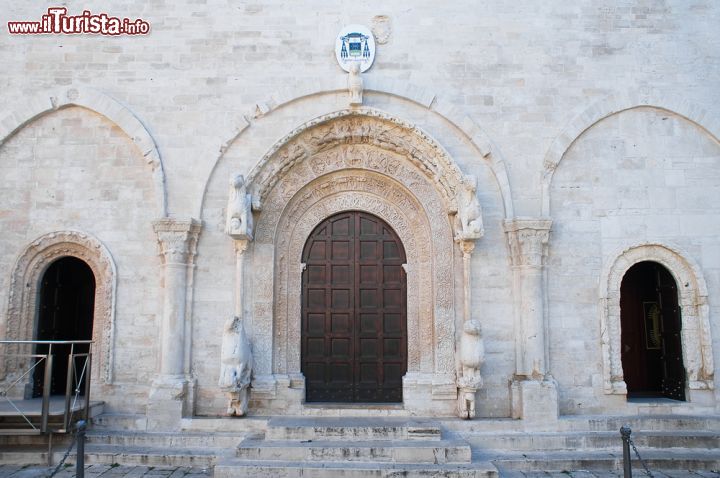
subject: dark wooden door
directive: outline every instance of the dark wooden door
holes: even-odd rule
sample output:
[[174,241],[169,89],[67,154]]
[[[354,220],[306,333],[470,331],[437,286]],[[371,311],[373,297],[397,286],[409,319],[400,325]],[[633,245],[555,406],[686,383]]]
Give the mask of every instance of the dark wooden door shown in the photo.
[[672,276],[666,268],[659,264],[647,261],[639,263],[630,268],[624,277],[621,286],[621,354],[625,381],[628,387],[628,397],[663,396],[679,400],[685,400],[685,371],[682,358],[680,311],[678,305],[677,286]]
[[404,248],[395,232],[382,220],[370,214],[354,211],[348,211],[329,217],[312,232],[304,248],[302,259],[306,265],[302,281],[302,369],[306,382],[306,402],[402,402],[402,378],[407,369],[406,299],[406,277],[402,266],[405,262]]
[[[43,275],[41,281],[37,328],[35,334],[36,340],[90,340],[92,336],[95,289],[95,280],[92,270],[85,262],[74,257],[64,257],[52,263]],[[68,356],[70,352],[70,345],[57,345],[53,346],[53,365],[51,381],[51,394],[64,394],[65,390],[68,370]],[[44,377],[45,368],[44,362],[35,368],[33,379],[33,396],[41,396]],[[90,348],[86,345],[76,345],[73,349],[75,353],[86,353]],[[38,345],[36,353],[45,355],[48,351],[48,345]],[[79,386],[80,390],[84,391],[84,387]]]

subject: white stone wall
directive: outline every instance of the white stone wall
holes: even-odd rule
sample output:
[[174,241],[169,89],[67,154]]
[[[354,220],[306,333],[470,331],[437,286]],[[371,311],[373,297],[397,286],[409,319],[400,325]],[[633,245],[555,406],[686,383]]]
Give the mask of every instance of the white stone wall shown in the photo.
[[[549,321],[551,333],[551,367],[560,385],[562,410],[567,413],[596,413],[608,408],[610,399],[603,393],[599,307],[599,291],[604,266],[619,249],[644,243],[663,244],[680,249],[699,265],[710,292],[708,297],[715,351],[718,351],[718,301],[717,296],[720,260],[718,253],[720,228],[720,206],[715,198],[720,197],[720,144],[698,125],[665,110],[644,107],[625,111],[609,117],[594,125],[579,138],[566,153],[553,178],[551,193],[551,210],[554,220],[548,264]],[[679,291],[692,285],[678,284]]]
[[140,152],[122,130],[98,114],[79,107],[69,107],[43,116],[23,128],[0,148],[0,228],[2,232],[0,251],[0,283],[3,311],[7,308],[11,274],[17,258],[30,243],[39,237],[52,232],[69,230],[87,233],[99,239],[109,250],[117,269],[117,306],[115,310],[115,329],[113,384],[107,387],[97,382],[99,397],[108,397],[111,409],[141,411],[147,394],[147,386],[154,376],[156,367],[157,318],[162,284],[158,280],[159,261],[150,222],[155,216],[155,194],[150,170]]
[[[162,314],[162,275],[151,221],[158,218],[158,180],[134,131],[122,131],[107,118],[75,107],[50,113],[26,124],[39,97],[49,103],[57,88],[93,89],[117,100],[143,124],[157,147],[166,179],[167,210],[172,217],[202,219],[193,291],[191,372],[198,380],[197,412],[216,415],[225,408],[217,388],[221,324],[233,310],[234,251],[223,229],[228,175],[248,172],[278,139],[313,117],[347,107],[346,77],[333,58],[334,37],[344,24],[372,24],[375,15],[388,15],[393,26],[390,40],[379,46],[375,65],[364,75],[366,104],[421,127],[444,147],[464,172],[477,175],[485,229],[472,257],[473,309],[483,325],[486,351],[485,386],[478,394],[478,416],[509,416],[509,383],[515,369],[512,276],[502,218],[542,215],[543,178],[552,177],[546,158],[563,158],[548,188],[552,227],[548,265],[549,368],[559,382],[562,413],[623,411],[620,402],[603,394],[597,285],[607,253],[628,241],[652,239],[680,244],[701,267],[709,290],[710,318],[718,363],[720,259],[718,199],[720,71],[720,5],[711,0],[537,2],[532,0],[476,2],[319,2],[146,1],[106,2],[95,0],[67,6],[75,15],[84,10],[147,20],[151,25],[151,35],[131,37],[9,35],[3,25],[0,32],[0,125],[7,134],[20,127],[0,148],[0,299],[0,314],[7,309],[9,275],[14,259],[31,240],[48,231],[67,228],[86,230],[102,240],[111,252],[118,268],[115,384],[97,394],[117,410],[142,411],[147,389],[157,370],[159,322]],[[596,103],[612,95],[674,111],[643,108],[608,117],[582,135],[578,126]],[[52,3],[6,2],[0,8],[3,20],[37,20]],[[569,150],[552,150],[581,136]]]

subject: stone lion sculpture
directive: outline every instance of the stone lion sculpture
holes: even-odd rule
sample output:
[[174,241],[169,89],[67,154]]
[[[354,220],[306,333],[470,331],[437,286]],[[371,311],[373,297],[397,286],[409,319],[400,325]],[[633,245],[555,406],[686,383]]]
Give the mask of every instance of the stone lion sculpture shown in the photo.
[[460,223],[460,239],[476,239],[482,236],[484,231],[482,221],[481,210],[479,202],[476,195],[477,185],[477,179],[473,176],[469,175],[464,178],[464,186],[458,194],[458,215]]
[[243,175],[239,174],[231,177],[227,210],[226,229],[226,233],[233,236],[245,236],[251,238],[253,225],[251,208],[252,202],[251,195],[247,193],[247,188],[245,179]]
[[481,331],[480,323],[476,320],[469,320],[464,323],[463,332],[460,341],[460,369],[461,376],[459,381],[460,391],[458,411],[459,416],[466,419],[475,418],[475,392],[482,386],[483,382],[480,372],[480,370],[484,362],[484,346]]
[[221,370],[219,382],[219,387],[229,395],[228,415],[241,417],[247,415],[253,360],[250,344],[246,335],[242,321],[239,317],[232,317],[225,322],[222,339],[221,356]]

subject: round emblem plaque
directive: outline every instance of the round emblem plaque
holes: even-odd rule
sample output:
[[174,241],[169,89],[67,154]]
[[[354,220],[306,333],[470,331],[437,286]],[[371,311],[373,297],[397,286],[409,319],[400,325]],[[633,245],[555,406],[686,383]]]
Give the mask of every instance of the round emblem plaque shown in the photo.
[[350,72],[350,66],[354,63],[359,63],[361,72],[367,71],[372,65],[375,55],[375,39],[370,29],[361,25],[348,25],[341,30],[336,39],[335,51],[337,60],[339,64],[346,72]]

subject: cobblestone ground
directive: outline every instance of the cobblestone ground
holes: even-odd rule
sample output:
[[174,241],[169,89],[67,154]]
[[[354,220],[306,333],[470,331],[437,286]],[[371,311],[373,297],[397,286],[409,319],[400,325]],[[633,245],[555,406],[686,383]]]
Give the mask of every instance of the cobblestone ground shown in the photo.
[[[85,478],[183,478],[201,478],[212,477],[212,470],[206,470],[198,468],[180,467],[125,466],[117,465],[94,464],[85,466]],[[7,465],[0,465],[0,478],[45,478],[49,477],[54,468],[31,466]],[[54,478],[76,478],[75,466],[73,465],[60,470]]]
[[[184,467],[163,467],[108,465],[95,464],[85,467],[85,478],[92,478],[199,478],[212,477],[212,470]],[[501,478],[619,478],[623,476],[622,472],[583,471],[561,472],[526,472],[517,471],[500,473]],[[48,478],[53,468],[30,466],[0,465],[0,478]],[[720,470],[712,471],[686,470],[653,470],[653,475],[657,478],[720,478]],[[61,470],[54,476],[57,478],[75,478],[75,467],[71,466]],[[647,478],[647,474],[634,470],[633,475],[637,478]]]

